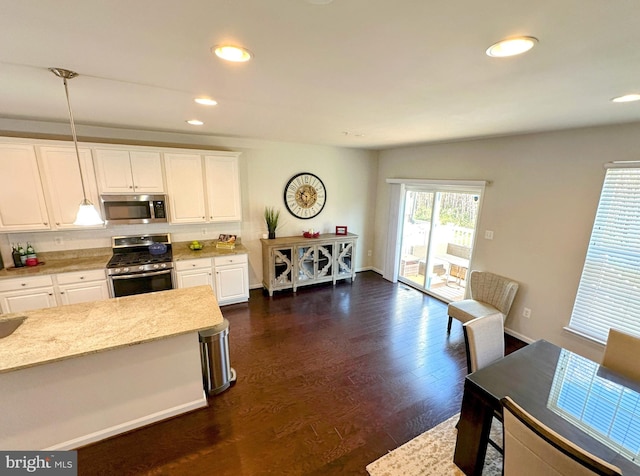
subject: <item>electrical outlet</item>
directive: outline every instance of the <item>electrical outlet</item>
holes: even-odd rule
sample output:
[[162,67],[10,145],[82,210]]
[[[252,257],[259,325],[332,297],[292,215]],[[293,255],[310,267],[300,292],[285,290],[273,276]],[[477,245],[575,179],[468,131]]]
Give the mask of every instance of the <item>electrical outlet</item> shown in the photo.
[[206,235],[207,234],[207,230],[206,228],[202,228],[202,235]]
[[485,230],[485,234],[484,235],[485,239],[489,240],[493,240],[494,234],[494,232],[490,230]]
[[522,316],[526,318],[530,318],[531,316],[531,310],[532,309],[524,307],[522,312]]
[[372,255],[372,250],[368,250],[367,255],[369,257],[373,256]]
[[63,244],[63,238],[61,237],[55,237],[54,240],[55,245],[60,246]]

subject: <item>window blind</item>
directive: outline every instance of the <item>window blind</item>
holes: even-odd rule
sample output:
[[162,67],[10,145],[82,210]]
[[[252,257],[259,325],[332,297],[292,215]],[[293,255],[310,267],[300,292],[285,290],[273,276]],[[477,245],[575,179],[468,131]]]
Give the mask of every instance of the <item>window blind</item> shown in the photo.
[[614,328],[640,337],[640,169],[636,163],[631,167],[624,167],[617,164],[608,167],[603,186],[585,262],[569,326],[571,330],[602,343],[606,342],[609,329]]

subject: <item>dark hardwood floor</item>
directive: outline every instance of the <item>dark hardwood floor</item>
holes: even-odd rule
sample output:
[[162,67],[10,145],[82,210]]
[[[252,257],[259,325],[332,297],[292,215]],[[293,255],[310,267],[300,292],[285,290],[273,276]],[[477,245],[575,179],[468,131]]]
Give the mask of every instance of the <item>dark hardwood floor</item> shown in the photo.
[[[230,360],[238,375],[237,384],[221,394],[209,399],[209,407],[85,447],[78,451],[80,475],[268,475],[300,475],[365,474],[367,464],[453,415],[459,411],[466,361],[461,324],[455,320],[450,336],[446,332],[446,305],[405,285],[389,283],[373,272],[359,273],[355,282],[302,288],[296,293],[276,293],[271,299],[260,290],[252,291],[249,303],[223,307],[223,313],[230,322]],[[525,344],[507,337],[507,353]]]

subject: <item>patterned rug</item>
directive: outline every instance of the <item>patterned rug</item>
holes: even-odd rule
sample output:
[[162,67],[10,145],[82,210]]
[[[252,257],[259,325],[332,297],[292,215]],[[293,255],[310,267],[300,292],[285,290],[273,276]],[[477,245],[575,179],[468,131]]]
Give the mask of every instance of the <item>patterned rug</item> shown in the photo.
[[[454,464],[453,460],[457,431],[455,427],[460,415],[455,415],[449,419],[415,438],[366,466],[366,469],[371,476],[465,476]],[[500,476],[502,469],[502,456],[489,444],[482,476]],[[501,424],[494,419],[491,432],[491,439],[501,445],[502,439],[502,431]]]

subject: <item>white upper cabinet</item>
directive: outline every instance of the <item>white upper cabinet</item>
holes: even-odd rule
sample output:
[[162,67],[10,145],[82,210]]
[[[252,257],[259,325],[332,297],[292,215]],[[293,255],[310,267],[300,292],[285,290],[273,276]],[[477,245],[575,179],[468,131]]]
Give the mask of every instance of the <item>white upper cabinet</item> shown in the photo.
[[206,155],[204,159],[205,163],[208,221],[213,222],[228,222],[241,220],[241,205],[239,179],[238,164],[238,154],[232,154]]
[[[51,217],[56,229],[67,229],[88,228],[84,226],[74,225],[78,208],[83,199],[83,192],[77,156],[74,147],[54,147],[44,146],[39,148],[39,157],[41,165],[42,176],[51,212]],[[99,208],[99,199],[90,149],[79,149],[82,172],[87,198]]]
[[172,223],[191,223],[206,222],[206,217],[204,187],[202,164],[202,157],[198,154],[165,153],[164,156],[170,215]]
[[160,153],[153,151],[134,151],[110,149],[95,149],[95,159],[100,193],[144,193],[155,194],[164,193],[164,189],[161,158]]
[[205,155],[182,153],[164,153],[168,195],[170,206],[171,223],[224,222],[241,221],[241,210],[240,187],[238,169],[238,153],[224,152],[217,153],[213,152]]
[[49,220],[34,147],[29,145],[13,144],[0,144],[0,231],[20,231],[41,230],[50,229]]

